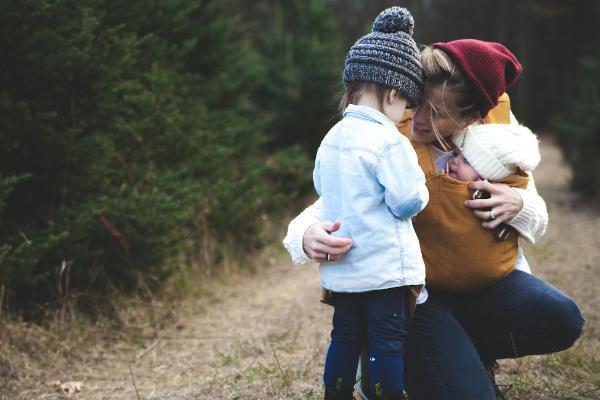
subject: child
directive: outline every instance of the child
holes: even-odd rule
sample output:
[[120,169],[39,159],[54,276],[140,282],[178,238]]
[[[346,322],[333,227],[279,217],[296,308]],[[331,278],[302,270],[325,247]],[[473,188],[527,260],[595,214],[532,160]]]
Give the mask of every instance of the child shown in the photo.
[[374,21],[373,32],[356,41],[347,55],[344,72],[345,94],[341,105],[346,107],[342,119],[325,136],[317,153],[313,178],[315,187],[323,200],[324,220],[341,220],[341,229],[333,235],[352,238],[353,247],[344,258],[320,266],[321,286],[334,293],[334,311],[331,341],[325,364],[324,379],[326,399],[352,399],[355,373],[362,344],[368,343],[370,378],[369,388],[372,398],[404,399],[403,370],[403,342],[406,334],[407,308],[407,286],[424,284],[425,270],[418,241],[410,219],[424,208],[428,200],[425,178],[409,140],[400,134],[395,125],[402,119],[406,106],[418,104],[422,96],[423,82],[418,50],[412,36],[414,21],[405,8],[393,7],[383,11]]

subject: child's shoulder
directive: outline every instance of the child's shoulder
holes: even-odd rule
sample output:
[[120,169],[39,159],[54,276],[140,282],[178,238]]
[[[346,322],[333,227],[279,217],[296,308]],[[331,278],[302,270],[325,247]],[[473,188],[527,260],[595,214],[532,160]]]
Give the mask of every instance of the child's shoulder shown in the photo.
[[343,118],[331,128],[322,141],[322,145],[339,148],[348,151],[365,151],[374,155],[379,158],[384,157],[389,150],[403,141],[410,147],[410,141],[405,137],[391,124],[387,125],[371,121],[352,118]]
[[340,121],[344,126],[346,132],[355,132],[358,140],[366,144],[370,143],[374,144],[379,143],[388,144],[395,144],[407,138],[405,138],[392,123],[388,124],[383,124],[378,122],[353,118],[345,118]]

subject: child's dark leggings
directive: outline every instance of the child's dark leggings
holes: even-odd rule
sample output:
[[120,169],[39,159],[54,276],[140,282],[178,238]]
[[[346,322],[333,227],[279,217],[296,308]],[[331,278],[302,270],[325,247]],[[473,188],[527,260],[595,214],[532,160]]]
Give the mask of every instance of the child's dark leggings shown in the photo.
[[370,379],[369,384],[370,398],[401,398],[404,387],[403,348],[408,317],[405,286],[389,289],[360,293],[335,293],[334,302],[333,329],[331,335],[331,340],[325,364],[324,381],[327,399],[351,399],[354,385],[358,360],[362,345],[366,340],[368,347]]

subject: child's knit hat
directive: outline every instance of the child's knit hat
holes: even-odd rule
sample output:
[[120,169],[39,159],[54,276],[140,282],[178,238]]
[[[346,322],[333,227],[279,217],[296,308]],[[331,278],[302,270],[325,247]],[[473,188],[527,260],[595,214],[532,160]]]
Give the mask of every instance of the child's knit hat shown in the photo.
[[483,179],[487,179],[491,181],[500,181],[516,173],[516,169],[519,168],[524,171],[533,171],[540,161],[540,156],[537,137],[527,128],[521,125],[493,124],[481,124],[479,125],[472,125],[465,129],[462,134],[458,135],[454,140],[457,145],[462,147],[462,153],[467,161]]
[[398,7],[391,7],[381,12],[375,20],[373,24],[372,32],[359,39],[351,48],[347,55],[343,77],[345,83],[352,81],[365,81],[377,83],[383,86],[394,88],[404,95],[413,106],[421,101],[423,90],[423,75],[419,51],[413,38],[414,21],[411,14],[406,8]]

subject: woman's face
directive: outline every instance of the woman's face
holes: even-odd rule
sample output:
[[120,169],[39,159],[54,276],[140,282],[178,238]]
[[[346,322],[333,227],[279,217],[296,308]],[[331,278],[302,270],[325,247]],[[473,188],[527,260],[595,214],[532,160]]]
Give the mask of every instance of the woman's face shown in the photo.
[[436,141],[436,137],[434,131],[434,126],[443,138],[447,138],[459,132],[465,127],[477,120],[477,118],[469,118],[461,117],[458,109],[456,105],[456,95],[447,90],[443,93],[442,88],[438,86],[425,87],[425,97],[423,103],[412,110],[412,139],[418,143],[430,143]]

